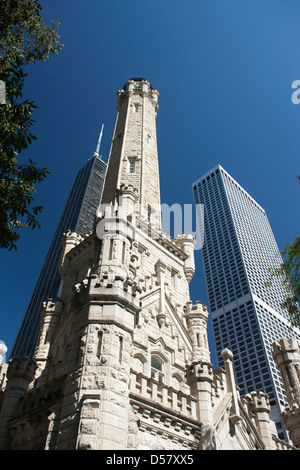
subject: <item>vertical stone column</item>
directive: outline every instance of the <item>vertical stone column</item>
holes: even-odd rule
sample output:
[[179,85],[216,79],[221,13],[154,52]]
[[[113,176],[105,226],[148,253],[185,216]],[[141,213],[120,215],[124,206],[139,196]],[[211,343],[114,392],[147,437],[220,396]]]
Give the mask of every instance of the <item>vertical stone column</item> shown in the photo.
[[200,448],[203,450],[212,449],[216,448],[213,416],[212,399],[212,385],[214,380],[213,373],[213,366],[210,361],[210,355],[207,338],[207,325],[208,315],[207,307],[200,302],[196,302],[194,306],[191,301],[187,303],[185,316],[187,323],[188,330],[192,340],[192,360],[187,369],[187,381],[190,386],[191,393],[197,400],[196,408],[197,412],[197,419],[202,426]]

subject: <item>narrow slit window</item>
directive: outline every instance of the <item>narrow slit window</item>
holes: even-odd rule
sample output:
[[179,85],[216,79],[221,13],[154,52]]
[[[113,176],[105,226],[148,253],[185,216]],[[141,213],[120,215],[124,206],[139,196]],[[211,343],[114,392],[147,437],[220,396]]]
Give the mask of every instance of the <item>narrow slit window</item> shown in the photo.
[[128,173],[133,174],[135,173],[135,161],[133,160],[129,160],[128,169]]
[[119,338],[119,360],[120,364],[122,360],[123,346],[123,338],[121,335]]
[[125,264],[125,259],[126,247],[126,243],[127,242],[123,241],[122,252],[122,264]]
[[102,350],[103,332],[104,331],[99,331],[98,334],[98,338],[97,353],[97,357],[100,359],[101,354]]
[[114,240],[112,239],[110,239],[110,245],[109,256],[109,260],[112,260],[113,254]]
[[173,270],[171,270],[171,286],[172,288],[176,288],[176,282],[177,272]]

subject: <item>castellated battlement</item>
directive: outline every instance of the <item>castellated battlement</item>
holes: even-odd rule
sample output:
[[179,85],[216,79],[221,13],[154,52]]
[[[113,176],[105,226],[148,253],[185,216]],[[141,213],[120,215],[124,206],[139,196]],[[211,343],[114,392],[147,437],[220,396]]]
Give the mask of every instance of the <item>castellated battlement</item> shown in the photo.
[[55,303],[52,298],[48,298],[50,299],[47,299],[47,301],[43,302],[42,307],[42,311],[49,311],[47,312],[54,311],[55,309]]
[[36,366],[36,365],[35,361],[31,358],[24,356],[21,360],[19,357],[15,357],[11,359],[10,359],[8,363],[7,378],[10,379],[13,377],[25,378],[25,379],[29,380],[33,379],[34,374]]
[[176,238],[179,242],[180,243],[180,240],[184,240],[188,241],[188,239],[191,243],[195,243],[196,239],[194,235],[195,234],[189,233],[183,233],[178,235],[177,234]]
[[186,304],[186,309],[185,316],[193,317],[202,316],[206,318],[208,318],[209,313],[206,305],[199,301],[196,301],[196,303],[194,305],[192,301],[188,301]]
[[273,358],[276,363],[282,377],[288,402],[288,405],[281,414],[286,427],[290,433],[294,445],[300,448],[300,342],[293,338],[284,338],[279,341],[272,344],[271,350]]
[[147,97],[154,107],[155,117],[159,108],[158,101],[159,96],[159,92],[153,88],[151,84],[145,79],[134,78],[127,81],[122,89],[118,90],[116,94],[117,98],[117,109],[119,110],[122,103],[126,98],[131,98],[135,96],[139,96],[143,98]]
[[118,90],[117,95],[118,96],[119,96],[125,93],[134,94],[132,93],[140,94],[151,95],[157,102],[159,97],[159,92],[153,88],[149,81],[144,78],[130,78],[125,84],[122,90]]
[[63,234],[64,243],[68,249],[70,249],[75,246],[82,242],[82,241],[84,238],[84,237],[76,232],[67,231],[67,232]]
[[244,403],[246,403],[250,411],[254,413],[261,412],[265,412],[269,413],[271,408],[270,409],[269,399],[268,395],[260,391],[258,392],[253,391],[245,396],[243,400]]
[[281,374],[286,392],[287,398],[291,409],[296,402],[300,407],[300,342],[295,339],[290,339],[284,338],[272,345],[271,350],[274,359]]
[[278,341],[279,342],[274,342],[271,349],[274,360],[275,360],[281,356],[283,360],[285,354],[289,354],[290,353],[294,354],[296,353],[299,357],[299,361],[300,359],[300,341],[294,338],[283,338]]

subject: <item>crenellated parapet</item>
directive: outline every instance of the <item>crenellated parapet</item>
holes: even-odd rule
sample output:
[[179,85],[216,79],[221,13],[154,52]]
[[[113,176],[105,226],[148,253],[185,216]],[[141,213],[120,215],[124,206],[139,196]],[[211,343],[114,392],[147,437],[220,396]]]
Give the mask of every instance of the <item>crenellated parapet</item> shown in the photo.
[[285,425],[291,436],[294,445],[300,448],[300,342],[297,340],[292,338],[290,339],[284,338],[273,344],[271,349],[274,360],[281,374],[284,385],[289,406],[285,408],[282,415]]
[[253,391],[245,396],[244,399],[248,407],[249,411],[250,411],[255,414],[260,413],[269,413],[271,409],[269,402],[269,398],[268,395],[260,391],[261,392],[255,392]]
[[59,324],[61,317],[63,309],[63,305],[62,301],[58,298],[55,303],[52,298],[47,300],[43,304],[40,315],[41,320],[39,333],[34,354],[34,358],[37,365],[35,375],[35,380],[39,379],[39,383],[44,379],[40,378],[48,364],[50,358],[49,354],[52,343],[52,339]]
[[71,232],[70,230],[62,235],[62,254],[59,267],[59,271],[62,281],[68,276],[71,257],[69,256],[70,252],[74,252],[74,248],[79,246],[84,239],[81,235],[76,232]]
[[134,95],[138,95],[149,98],[153,104],[156,114],[158,110],[158,104],[159,92],[153,88],[151,84],[147,80],[143,78],[133,78],[128,80],[122,89],[117,91],[117,106],[119,106],[119,102],[123,99],[128,96],[132,97]]
[[282,413],[282,417],[285,425],[289,432],[293,443],[296,447],[300,448],[300,410],[299,406],[296,403],[290,407],[286,407]]
[[[36,366],[35,361],[31,358],[25,356],[21,360],[17,357],[10,359],[8,363],[7,375],[7,379],[9,382],[9,388],[17,384],[17,387],[20,389],[27,390],[28,385],[33,379]],[[12,385],[12,380],[13,378],[16,384]]]
[[139,311],[139,298],[142,290],[138,283],[128,275],[128,270],[118,267],[115,269],[108,267],[101,267],[100,273],[89,276],[73,287],[72,306],[76,311],[89,302],[93,303],[98,302],[100,303],[111,300],[113,296],[127,307],[135,311]]
[[62,238],[63,250],[63,257],[72,249],[83,241],[84,237],[76,232],[71,232],[69,229],[67,232],[63,234]]
[[300,342],[295,339],[282,338],[280,341],[273,343],[271,350],[274,359],[282,377],[288,401],[290,406],[296,404],[300,407]]

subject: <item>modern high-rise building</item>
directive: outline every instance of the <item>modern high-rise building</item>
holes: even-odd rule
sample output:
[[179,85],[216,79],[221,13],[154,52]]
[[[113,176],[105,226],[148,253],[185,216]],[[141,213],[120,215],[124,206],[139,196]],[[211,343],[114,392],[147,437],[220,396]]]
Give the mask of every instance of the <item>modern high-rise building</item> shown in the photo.
[[62,252],[62,234],[68,230],[75,231],[83,236],[92,231],[95,218],[96,210],[99,205],[106,168],[106,164],[99,154],[103,125],[100,135],[95,153],[78,173],[76,177],[59,221],[47,254],[42,267],[13,347],[11,352],[10,357],[21,357],[25,356],[32,357],[34,350],[38,334],[40,322],[40,314],[42,303],[49,298],[56,299],[58,294],[61,280],[59,272],[59,264]]
[[194,203],[204,205],[204,240],[202,255],[218,366],[223,366],[221,351],[225,348],[232,350],[236,381],[241,390],[241,395],[254,391],[262,390],[270,396],[272,431],[281,438],[288,439],[281,420],[281,411],[287,402],[281,377],[271,354],[271,344],[283,337],[299,338],[299,331],[291,329],[289,315],[281,306],[284,296],[284,290],[279,278],[274,278],[270,286],[266,286],[270,280],[270,268],[279,267],[282,259],[265,211],[221,166],[217,165],[193,184]]

